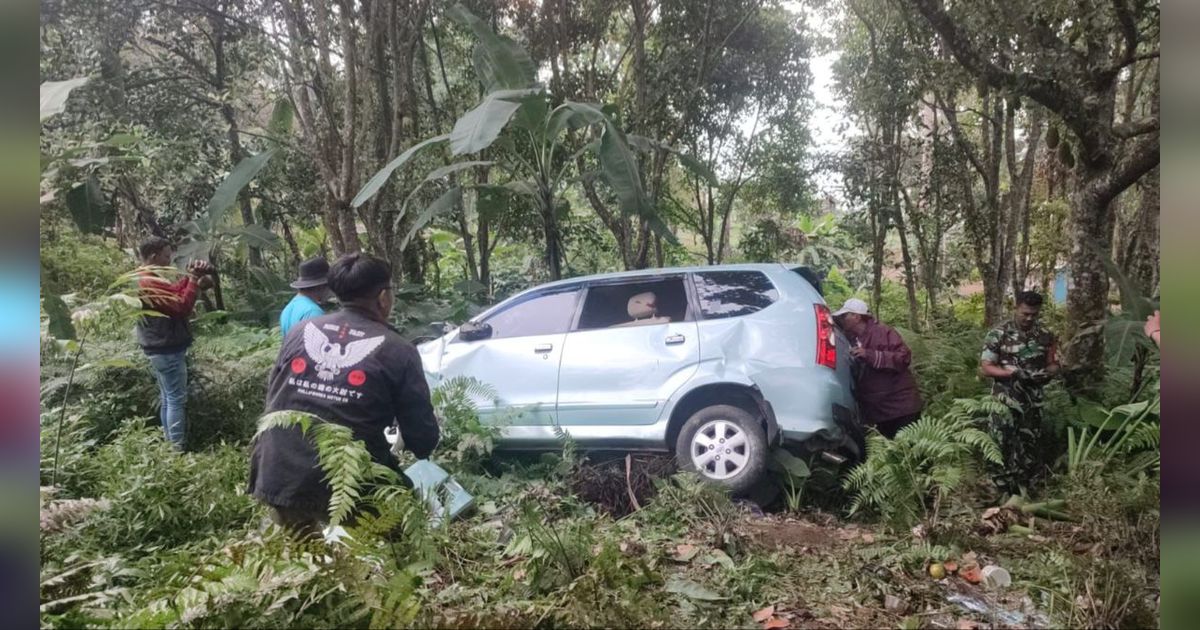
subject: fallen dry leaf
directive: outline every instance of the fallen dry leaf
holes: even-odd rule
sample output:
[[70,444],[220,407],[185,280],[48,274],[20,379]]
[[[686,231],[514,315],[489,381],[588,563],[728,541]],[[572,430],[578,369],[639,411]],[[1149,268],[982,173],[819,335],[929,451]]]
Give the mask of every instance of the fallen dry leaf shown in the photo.
[[765,630],[771,630],[787,628],[791,623],[787,620],[775,617],[772,618],[763,623],[762,626]]
[[977,564],[972,563],[961,568],[958,575],[971,584],[978,584],[982,582],[982,576],[980,568]]
[[874,542],[875,538],[873,534],[869,533],[865,533],[861,536],[863,541],[869,544]]
[[953,573],[957,572],[959,568],[957,563],[953,561],[947,561],[943,563],[943,566],[948,573]]
[[965,563],[971,563],[977,561],[977,554],[972,551],[965,553],[962,557],[962,561]]
[[980,626],[977,622],[967,619],[959,619],[956,626],[956,630],[975,630]]
[[907,608],[907,604],[900,598],[894,595],[888,594],[884,598],[885,609],[891,612],[897,613],[902,612]]
[[758,623],[762,623],[774,615],[775,607],[772,605],[755,612],[752,616],[754,621]]
[[689,544],[678,544],[675,549],[675,553],[673,557],[676,561],[687,562],[696,556],[699,550],[696,546]]

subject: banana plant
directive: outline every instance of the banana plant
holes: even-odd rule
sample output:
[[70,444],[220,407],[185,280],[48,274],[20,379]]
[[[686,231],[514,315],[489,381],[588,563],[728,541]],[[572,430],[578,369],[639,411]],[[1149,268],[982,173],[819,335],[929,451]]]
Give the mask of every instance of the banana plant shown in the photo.
[[[400,247],[437,217],[459,208],[465,187],[480,191],[478,211],[494,213],[496,204],[506,205],[514,194],[539,213],[546,244],[546,260],[552,279],[561,277],[560,217],[569,206],[563,194],[577,178],[597,176],[607,183],[624,214],[641,218],[666,240],[675,244],[675,238],[655,211],[643,187],[636,158],[628,138],[605,109],[596,104],[568,101],[553,107],[551,95],[535,81],[535,65],[527,52],[511,39],[496,34],[485,22],[459,4],[448,10],[448,16],[472,32],[476,42],[471,59],[485,91],[481,101],[457,120],[451,132],[426,139],[406,150],[376,173],[361,189],[350,205],[358,207],[376,195],[391,175],[428,147],[446,143],[452,156],[473,156],[494,145],[493,160],[469,159],[444,166],[429,173],[403,200],[396,224],[409,215],[414,198],[423,187],[466,169],[489,166],[506,174],[508,182],[502,186],[453,184],[415,217]],[[599,173],[579,173],[576,158],[591,153],[599,164]],[[638,138],[640,144],[653,142]],[[691,160],[700,169],[699,161]]]
[[1128,457],[1126,471],[1135,473],[1153,469],[1157,471],[1160,465],[1159,436],[1160,396],[1157,391],[1151,399],[1122,405],[1106,411],[1089,409],[1089,413],[1081,412],[1078,426],[1068,426],[1068,471],[1073,474],[1082,470],[1085,464],[1092,463],[1104,468],[1110,466],[1117,458]]
[[[114,222],[115,212],[103,195],[99,176],[102,168],[111,163],[120,162],[140,162],[149,159],[137,149],[138,136],[131,133],[115,133],[103,141],[79,143],[54,153],[44,153],[40,156],[41,204],[52,202],[62,193],[62,199],[77,227],[83,233],[100,234]],[[40,87],[40,121],[44,122],[64,111],[72,91],[88,82],[90,77],[80,77],[68,80],[43,82]],[[65,187],[56,191],[52,186],[55,181],[64,181]]]
[[[265,250],[280,249],[280,238],[264,225],[256,224],[230,226],[225,221],[227,212],[236,202],[241,191],[263,170],[283,146],[282,138],[291,131],[294,114],[289,100],[282,98],[276,101],[268,126],[269,148],[240,160],[220,184],[199,216],[182,225],[189,238],[176,250],[175,263],[181,265],[192,259],[207,260],[215,267],[224,247],[238,244]],[[219,274],[214,276],[214,291],[218,310],[225,310]]]
[[78,77],[63,81],[47,81],[40,84],[39,92],[40,100],[40,121],[43,122],[48,118],[64,111],[69,95],[74,89],[87,83],[91,77]]

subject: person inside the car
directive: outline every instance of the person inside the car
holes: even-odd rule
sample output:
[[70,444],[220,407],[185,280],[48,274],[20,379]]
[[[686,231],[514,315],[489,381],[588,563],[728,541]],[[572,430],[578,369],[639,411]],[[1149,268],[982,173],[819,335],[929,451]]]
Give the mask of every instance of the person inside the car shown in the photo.
[[657,295],[652,292],[645,292],[632,296],[629,300],[627,306],[627,312],[632,321],[617,324],[613,327],[623,327],[649,325],[669,323],[672,319],[668,316],[658,316],[657,303]]
[[[338,259],[329,270],[328,285],[344,307],[340,311],[299,322],[286,336],[269,380],[265,411],[296,411],[351,428],[354,438],[363,442],[374,461],[401,472],[383,431],[396,423],[404,446],[422,460],[429,457],[440,437],[420,356],[415,348],[387,323],[393,304],[391,270],[386,262],[366,254],[351,254]],[[257,437],[252,448],[248,493],[270,507],[275,522],[301,534],[315,534],[326,519],[331,492],[312,442],[296,427],[269,429]]]

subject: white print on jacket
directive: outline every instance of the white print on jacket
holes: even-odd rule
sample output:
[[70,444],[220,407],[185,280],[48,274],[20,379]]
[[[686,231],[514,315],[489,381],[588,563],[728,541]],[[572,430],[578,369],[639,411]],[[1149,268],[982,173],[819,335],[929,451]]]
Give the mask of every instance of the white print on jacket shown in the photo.
[[313,360],[318,371],[317,377],[328,382],[340,374],[342,368],[352,367],[364,359],[384,342],[384,335],[351,342],[344,345],[330,342],[327,336],[312,323],[308,322],[304,330],[304,344],[306,353]]

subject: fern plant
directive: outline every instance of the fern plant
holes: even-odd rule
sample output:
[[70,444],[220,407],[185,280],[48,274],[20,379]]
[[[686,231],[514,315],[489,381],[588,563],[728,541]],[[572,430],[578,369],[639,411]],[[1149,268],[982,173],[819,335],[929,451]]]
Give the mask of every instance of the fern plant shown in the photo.
[[578,452],[578,444],[571,434],[559,424],[555,423],[553,426],[554,435],[561,446],[561,457],[556,471],[561,476],[565,476],[576,470],[580,462],[580,458]]
[[355,439],[349,427],[325,422],[313,415],[297,411],[286,410],[268,413],[261,418],[255,438],[270,429],[286,429],[295,427],[312,440],[317,451],[319,464],[326,474],[325,479],[331,490],[329,510],[329,521],[331,526],[338,526],[352,514],[362,496],[361,491],[364,483],[377,480],[397,484],[399,480],[397,473],[386,466],[374,462],[362,442]]
[[498,405],[498,394],[493,387],[473,377],[457,376],[444,382],[433,391],[431,397],[432,403],[441,423],[441,439],[438,451],[438,459],[451,470],[477,472],[482,462],[491,455],[499,432],[499,426],[482,424],[476,400],[484,399]]
[[585,573],[592,557],[595,543],[592,523],[586,520],[574,519],[565,519],[552,523],[548,523],[543,512],[528,504],[522,508],[519,524],[520,534],[512,539],[504,551],[508,556],[527,557],[530,561],[531,583],[539,588],[549,588],[570,584]]
[[1002,464],[1002,455],[990,436],[977,426],[980,418],[993,414],[1009,414],[1007,406],[989,396],[976,399],[957,399],[944,415],[927,416],[904,428],[891,441],[875,431],[867,437],[867,460],[852,470],[845,481],[845,487],[854,494],[849,513],[853,514],[869,510],[876,512],[886,521],[897,527],[907,527],[920,520],[933,522],[937,520],[944,500],[963,483],[979,458]]

